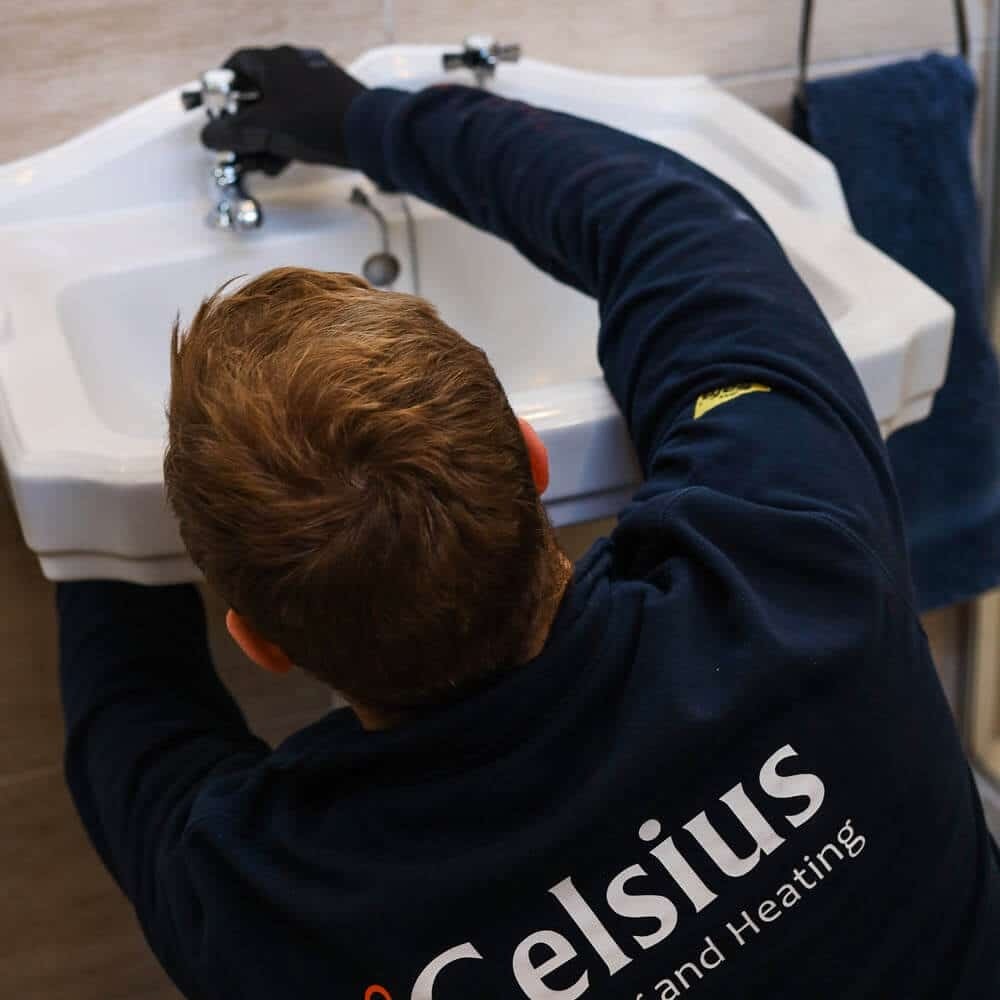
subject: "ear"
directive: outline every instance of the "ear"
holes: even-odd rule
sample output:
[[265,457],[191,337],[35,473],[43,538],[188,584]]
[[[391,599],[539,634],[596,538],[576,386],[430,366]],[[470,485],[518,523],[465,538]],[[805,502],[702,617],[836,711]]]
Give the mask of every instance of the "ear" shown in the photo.
[[293,663],[279,646],[264,639],[231,607],[227,612],[225,622],[230,635],[248,657],[262,668],[277,674],[286,674],[292,669]]
[[546,447],[534,429],[529,422],[519,417],[518,420],[528,453],[530,462],[533,480],[539,495],[543,495],[549,484],[549,461]]

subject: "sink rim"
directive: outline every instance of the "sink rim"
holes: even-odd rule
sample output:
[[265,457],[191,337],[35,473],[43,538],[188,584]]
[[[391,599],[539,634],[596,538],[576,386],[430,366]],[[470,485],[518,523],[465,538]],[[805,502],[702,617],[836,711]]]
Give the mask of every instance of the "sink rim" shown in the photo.
[[[0,278],[0,296],[13,333],[0,342],[0,444],[10,472],[60,480],[76,476],[114,484],[162,481],[162,455],[166,437],[126,433],[109,426],[92,403],[84,371],[74,360],[71,338],[58,315],[65,294],[92,280],[163,268],[186,261],[225,258],[231,245],[218,242],[211,231],[189,220],[198,213],[177,214],[160,205],[139,212],[148,224],[150,215],[158,217],[158,241],[140,262],[130,255],[128,243],[116,240],[119,234],[139,240],[150,225],[134,226],[134,211],[101,220],[101,232],[95,233],[92,217],[0,228],[0,257],[13,251],[8,238],[18,230],[31,234],[35,241],[20,245],[20,271]],[[597,375],[509,393],[513,407],[522,415],[534,414],[544,432],[582,423],[613,410],[614,404],[602,379]],[[309,230],[283,231],[275,226],[249,249],[299,243],[318,234],[336,233],[339,218],[357,223],[357,210],[347,205],[347,192],[364,176],[351,172],[332,178],[326,189],[332,220],[319,221]],[[57,242],[73,246],[80,235],[106,237],[81,267],[74,252],[50,255]],[[410,196],[411,210],[418,221],[449,217],[445,212]],[[17,278],[29,276],[49,290],[42,302],[16,289]],[[30,371],[41,356],[45,358],[46,395],[33,390],[43,373]],[[391,223],[401,212],[397,206],[380,205]],[[58,413],[47,404],[54,394],[62,401]],[[543,401],[545,397],[561,400],[559,407]],[[167,350],[166,324],[162,346]]]
[[[0,168],[0,255],[13,265],[0,275],[0,444],[28,545],[50,559],[45,573],[56,573],[57,556],[83,552],[70,522],[77,517],[100,552],[136,566],[145,559],[167,560],[184,550],[165,509],[162,485],[162,440],[121,434],[108,429],[72,389],[80,371],[70,364],[65,337],[54,317],[57,298],[70,284],[109,272],[109,260],[117,259],[119,271],[153,267],[180,259],[229,253],[234,245],[202,226],[202,205],[194,179],[203,175],[205,154],[194,144],[195,121],[180,109],[177,87],[59,145]],[[885,280],[875,298],[849,296],[849,308],[834,328],[855,330],[854,361],[884,367],[891,361],[897,374],[884,391],[896,401],[880,406],[884,433],[919,414],[937,386],[927,359],[936,356],[954,313],[945,301],[859,237],[851,227],[838,185],[837,196],[807,210],[777,200],[768,219],[786,245],[807,262],[826,253],[833,264],[814,269],[845,289],[865,288],[864,278],[880,271]],[[554,456],[552,488],[545,498],[550,510],[609,510],[634,488],[636,471],[620,415],[602,378],[594,377],[509,394],[514,411],[533,419]],[[502,66],[499,79],[528,88],[574,84],[649,98],[643,114],[701,103],[722,115],[738,113],[750,133],[771,136],[788,151],[795,141],[774,124],[703,77],[622,77],[525,59],[516,67]],[[49,211],[15,221],[6,208],[42,198],[152,142],[167,143],[183,176],[169,195],[158,193],[146,203],[67,214],[54,194]],[[333,207],[352,184],[368,181],[355,171],[293,172],[259,187],[265,206],[279,197],[314,205],[317,193],[330,192]],[[409,59],[412,72],[432,65],[449,46],[387,46],[368,51],[350,67],[362,77],[387,59]],[[878,321],[880,301],[893,309],[897,337],[882,331],[878,343],[864,350],[865,325]],[[827,182],[833,168],[810,150],[803,175]],[[301,238],[302,228],[283,232],[274,217],[260,236],[270,241]],[[46,248],[50,253],[34,267],[24,247]],[[64,382],[53,391],[51,373],[61,361]],[[318,231],[328,231],[332,223],[326,215],[309,223]],[[104,246],[99,238],[130,234],[121,245]],[[85,448],[87,424],[95,431],[96,451]],[[78,246],[93,248],[82,271]],[[32,281],[40,290],[37,302],[31,302]],[[58,395],[58,416],[48,403]],[[898,364],[893,357],[902,345],[905,349]],[[111,525],[111,513],[125,523]],[[913,392],[915,373],[923,379]]]
[[[0,440],[9,465],[24,474],[64,476],[67,469],[113,483],[159,478],[164,439],[110,428],[91,403],[82,368],[74,363],[69,336],[59,318],[60,301],[67,292],[92,279],[162,268],[184,261],[232,256],[234,273],[239,271],[239,255],[231,242],[223,243],[203,225],[192,201],[190,212],[177,212],[173,206],[157,205],[101,216],[0,226],[0,255],[11,257],[19,251],[18,270],[0,277],[7,336],[0,340],[0,397],[3,401]],[[945,302],[860,237],[827,220],[817,220],[789,207],[783,216],[783,242],[791,254],[843,291],[873,273],[880,273],[881,284],[873,300],[854,298],[844,291],[845,308],[834,326],[859,369],[903,348],[906,357],[927,349],[909,329],[941,321],[942,310],[951,311]],[[323,187],[326,210],[316,209],[317,186],[297,194],[311,209],[306,227],[282,228],[280,212],[248,248],[298,243],[319,233],[336,233],[339,222],[357,220],[356,210],[347,205],[347,193],[355,183],[368,183],[359,172],[337,172]],[[937,388],[932,384],[907,385],[904,378],[895,391],[871,401],[884,430],[893,429],[912,402]],[[588,413],[603,412],[611,397],[599,378],[583,403],[576,392],[568,396],[579,403],[549,422],[549,428],[586,421]],[[891,302],[910,322],[897,322],[898,336],[883,335],[874,347],[858,342],[873,319],[879,318],[878,301]],[[32,386],[31,369],[41,353],[46,357],[45,379],[50,390],[55,379],[63,416],[57,420]],[[30,278],[49,291],[39,302],[16,288],[17,279]],[[418,221],[447,214],[411,196],[411,205]],[[70,248],[88,237],[99,244],[80,267],[80,257]],[[150,230],[159,234],[155,245],[140,258],[134,252]],[[824,270],[814,259],[824,253],[836,268]],[[74,447],[52,446],[52,439],[76,441]],[[520,412],[520,393],[512,392],[512,406]],[[902,368],[921,367],[907,358]],[[383,199],[390,221],[394,209]],[[16,377],[21,370],[30,373],[23,381]],[[542,390],[551,394],[558,382]]]

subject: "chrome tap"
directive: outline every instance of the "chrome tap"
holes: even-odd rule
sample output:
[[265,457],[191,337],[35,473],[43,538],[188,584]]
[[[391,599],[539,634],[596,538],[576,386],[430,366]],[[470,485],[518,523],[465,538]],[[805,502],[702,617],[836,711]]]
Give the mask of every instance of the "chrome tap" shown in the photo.
[[482,86],[486,80],[495,74],[498,63],[502,61],[512,62],[519,61],[522,47],[518,44],[499,44],[489,35],[472,35],[465,38],[462,52],[444,53],[442,58],[443,68],[447,71],[459,68],[467,68],[473,71],[478,85]]
[[[211,175],[214,206],[206,218],[207,224],[216,229],[231,231],[244,231],[258,228],[264,220],[259,202],[247,193],[243,185],[244,168],[235,152],[222,152],[217,155]],[[235,72],[228,69],[213,69],[202,74],[199,83],[180,92],[182,104],[187,110],[203,106],[211,118],[235,113],[242,102],[259,99],[259,93],[255,91],[242,91],[235,89]]]
[[215,185],[216,203],[206,218],[206,222],[211,226],[218,229],[243,231],[258,228],[263,220],[262,213],[259,202],[244,190],[242,178],[244,168],[235,153],[221,153],[218,157],[212,173]]
[[351,190],[349,201],[370,213],[377,223],[381,239],[382,250],[368,256],[362,265],[362,275],[374,287],[390,287],[399,276],[400,266],[398,258],[392,254],[390,249],[388,224],[382,212],[378,210],[365,193],[357,186]]

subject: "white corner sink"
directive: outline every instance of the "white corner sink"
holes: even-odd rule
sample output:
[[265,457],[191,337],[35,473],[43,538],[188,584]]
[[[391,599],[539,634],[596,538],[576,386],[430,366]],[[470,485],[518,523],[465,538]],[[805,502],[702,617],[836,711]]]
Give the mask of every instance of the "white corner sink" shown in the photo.
[[[51,580],[101,576],[151,583],[197,579],[165,502],[162,478],[170,328],[177,311],[186,320],[201,299],[226,279],[284,264],[354,272],[380,244],[372,217],[347,202],[352,186],[362,185],[389,220],[392,249],[403,265],[397,289],[411,292],[414,272],[401,197],[379,194],[359,173],[295,166],[276,179],[252,177],[249,185],[264,207],[265,225],[256,233],[236,236],[205,227],[211,157],[197,142],[203,116],[181,110],[178,87],[58,147],[0,168],[0,450],[26,541]],[[739,188],[767,219],[826,314],[859,373],[884,433],[925,416],[945,373],[953,317],[947,302],[854,233],[832,165],[772,122],[701,78],[629,78],[586,73],[527,59],[501,67],[489,87],[502,94],[606,122],[677,149]],[[597,314],[594,302],[541,273],[508,246],[411,197],[421,289],[452,325],[488,351],[518,413],[532,420],[552,454],[552,477],[546,505],[557,526],[616,513],[639,479],[627,432],[595,362]],[[469,83],[472,77],[441,72],[442,46],[396,46],[372,50],[350,67],[364,82],[413,89],[445,79]]]

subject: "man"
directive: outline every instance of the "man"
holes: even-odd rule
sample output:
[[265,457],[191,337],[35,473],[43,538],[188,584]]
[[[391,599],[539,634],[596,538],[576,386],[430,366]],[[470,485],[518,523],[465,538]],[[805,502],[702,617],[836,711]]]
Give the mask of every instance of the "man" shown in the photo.
[[558,549],[539,499],[548,475],[542,442],[513,416],[487,360],[415,297],[376,291],[355,277],[281,268],[206,303],[174,346],[166,484],[191,556],[230,604],[228,629],[250,657],[273,671],[303,665],[350,702],[272,751],[251,734],[211,668],[197,591],[93,581],[58,586],[69,785],[98,851],[129,897],[162,964],[187,996],[399,1000],[634,998],[977,998],[1000,996],[1000,864],[915,612],[898,505],[878,429],[856,375],[813,300],[758,215],[740,195],[675,153],[605,127],[454,86],[412,94],[364,87],[318,53],[287,48],[238,52],[229,64],[263,93],[260,102],[206,128],[206,143],[235,150],[272,173],[293,158],[358,167],[385,189],[408,190],[511,242],[536,264],[600,302],[599,359],[631,432],[646,479],[614,528],[572,569]]

